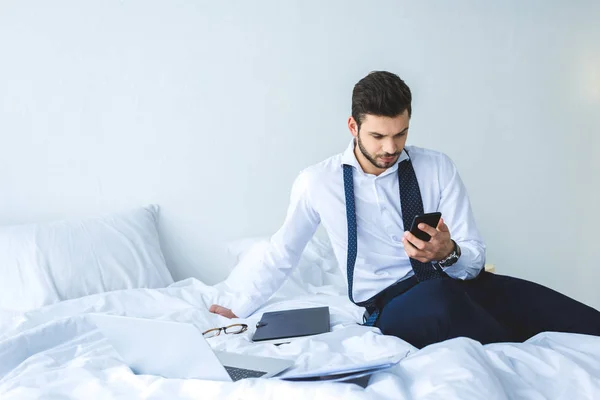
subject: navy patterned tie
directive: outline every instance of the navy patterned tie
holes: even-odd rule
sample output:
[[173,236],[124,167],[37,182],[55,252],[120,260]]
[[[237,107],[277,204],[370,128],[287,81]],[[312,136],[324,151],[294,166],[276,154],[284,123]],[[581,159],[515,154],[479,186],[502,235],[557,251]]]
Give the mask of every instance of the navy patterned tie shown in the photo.
[[[343,175],[345,195],[348,237],[347,267],[348,293],[349,299],[356,304],[367,308],[371,314],[364,325],[373,326],[379,314],[379,310],[374,307],[375,297],[364,302],[356,303],[353,298],[353,275],[357,253],[357,227],[352,165],[343,164]],[[410,225],[415,215],[423,214],[423,205],[419,185],[411,161],[407,159],[398,164],[398,174],[403,223],[406,230],[410,229]],[[410,260],[413,270],[418,281],[443,278],[444,274],[435,269],[432,263],[423,263],[411,258]]]
[[343,166],[346,207],[348,238],[347,263],[348,295],[350,300],[354,303],[352,292],[353,292],[353,274],[357,253],[357,228],[355,207],[355,203],[352,166],[344,164]]
[[[411,226],[414,216],[423,214],[423,205],[420,190],[412,162],[408,159],[398,164],[398,170],[399,188],[404,229],[409,230]],[[439,279],[443,277],[442,273],[437,270],[431,262],[424,263],[414,259],[410,258],[411,265],[418,281],[422,281],[432,279]]]

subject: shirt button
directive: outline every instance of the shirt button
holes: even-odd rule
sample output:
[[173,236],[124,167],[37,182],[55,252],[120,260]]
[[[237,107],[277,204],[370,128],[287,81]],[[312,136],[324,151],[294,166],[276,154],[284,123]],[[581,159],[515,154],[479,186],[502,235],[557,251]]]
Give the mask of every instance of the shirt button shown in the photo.
[[393,235],[392,238],[392,240],[397,241],[399,241],[397,236],[395,235]]

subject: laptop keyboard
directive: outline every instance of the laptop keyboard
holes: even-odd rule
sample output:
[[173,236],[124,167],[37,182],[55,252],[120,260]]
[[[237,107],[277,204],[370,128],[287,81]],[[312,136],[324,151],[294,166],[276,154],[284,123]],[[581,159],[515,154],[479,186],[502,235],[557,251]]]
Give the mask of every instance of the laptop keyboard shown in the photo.
[[233,381],[237,381],[241,379],[248,378],[254,378],[261,377],[267,373],[263,371],[258,371],[239,368],[227,366],[224,366],[226,370],[232,379]]

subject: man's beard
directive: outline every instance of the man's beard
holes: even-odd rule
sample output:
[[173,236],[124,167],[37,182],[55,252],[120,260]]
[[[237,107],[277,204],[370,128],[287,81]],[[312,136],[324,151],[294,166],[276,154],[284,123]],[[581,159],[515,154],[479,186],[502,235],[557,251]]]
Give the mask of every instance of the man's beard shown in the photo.
[[[376,167],[381,169],[385,169],[391,167],[394,163],[399,153],[391,154],[386,153],[380,156],[375,156],[375,157],[368,153],[368,152],[361,142],[360,135],[358,135],[357,140],[358,145],[359,149],[363,155],[370,163]],[[385,162],[381,160],[377,160],[378,157],[395,157],[391,162]]]

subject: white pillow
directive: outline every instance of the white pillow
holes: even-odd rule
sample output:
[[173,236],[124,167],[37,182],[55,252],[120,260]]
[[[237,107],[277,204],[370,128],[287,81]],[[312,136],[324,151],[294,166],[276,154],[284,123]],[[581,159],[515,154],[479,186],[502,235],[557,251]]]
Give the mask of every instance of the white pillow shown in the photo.
[[26,311],[65,300],[108,291],[135,288],[156,288],[168,286],[173,280],[167,268],[160,246],[157,228],[158,206],[152,205],[130,211],[89,219],[0,227],[0,309],[15,311]]

